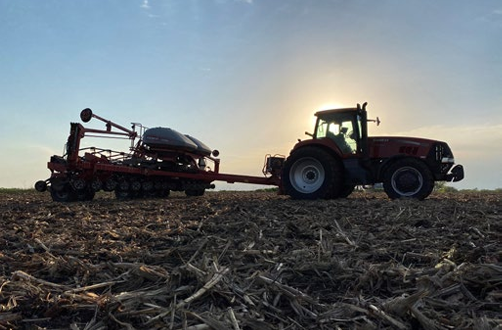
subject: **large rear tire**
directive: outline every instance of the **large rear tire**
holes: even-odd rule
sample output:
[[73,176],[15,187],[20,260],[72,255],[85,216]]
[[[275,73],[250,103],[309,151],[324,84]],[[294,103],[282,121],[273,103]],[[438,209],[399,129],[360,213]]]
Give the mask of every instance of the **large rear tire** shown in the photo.
[[284,192],[295,199],[323,199],[336,198],[339,194],[343,180],[342,167],[339,161],[322,149],[315,147],[305,147],[292,152],[286,161],[283,171],[282,177]]
[[410,198],[422,200],[429,196],[434,187],[434,179],[432,173],[425,163],[417,159],[411,158],[406,158],[395,161],[386,171],[384,175],[384,189],[389,198],[393,199],[402,198]]

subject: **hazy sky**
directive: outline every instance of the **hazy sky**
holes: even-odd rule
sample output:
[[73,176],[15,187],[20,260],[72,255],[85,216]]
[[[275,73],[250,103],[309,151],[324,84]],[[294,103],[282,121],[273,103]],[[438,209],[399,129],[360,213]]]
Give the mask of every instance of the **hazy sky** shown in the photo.
[[[288,155],[296,140],[312,129],[312,116],[315,111],[330,106],[352,106],[367,101],[370,118],[380,116],[382,125],[370,127],[370,134],[422,136],[449,142],[458,163],[465,165],[466,179],[451,185],[458,188],[502,188],[502,1],[442,0],[332,0],[96,0],[78,1],[56,0],[0,0],[0,136],[2,155],[0,166],[0,187],[31,187],[36,180],[49,178],[46,162],[52,154],[61,154],[69,131],[69,123],[79,121],[80,110],[89,106],[96,114],[124,125],[137,121],[147,126],[166,126],[196,137],[221,153],[221,171],[232,173],[260,175],[265,153]],[[86,143],[106,148],[118,142],[85,138]],[[88,125],[102,128],[99,123],[91,121]]]

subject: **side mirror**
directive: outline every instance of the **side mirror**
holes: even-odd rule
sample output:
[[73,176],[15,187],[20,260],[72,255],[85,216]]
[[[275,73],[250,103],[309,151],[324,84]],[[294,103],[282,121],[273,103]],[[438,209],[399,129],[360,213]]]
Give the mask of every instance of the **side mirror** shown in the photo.
[[378,116],[376,119],[367,119],[368,122],[376,122],[377,126],[379,126],[381,122]]

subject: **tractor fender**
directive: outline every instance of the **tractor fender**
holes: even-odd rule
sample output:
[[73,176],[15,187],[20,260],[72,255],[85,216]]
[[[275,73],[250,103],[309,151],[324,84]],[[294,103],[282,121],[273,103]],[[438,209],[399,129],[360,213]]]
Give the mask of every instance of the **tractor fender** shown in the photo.
[[335,158],[341,161],[343,157],[341,152],[339,148],[334,141],[327,139],[310,139],[312,140],[307,140],[296,143],[291,151],[290,150],[290,155],[300,149],[306,147],[317,147],[325,151]]

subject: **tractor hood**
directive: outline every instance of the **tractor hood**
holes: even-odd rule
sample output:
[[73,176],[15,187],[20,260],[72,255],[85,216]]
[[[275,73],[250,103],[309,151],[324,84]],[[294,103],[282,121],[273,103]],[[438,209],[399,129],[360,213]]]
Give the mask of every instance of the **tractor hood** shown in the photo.
[[440,145],[448,150],[450,154],[451,152],[445,142],[429,139],[411,137],[391,136],[379,136],[375,137],[368,137],[368,149],[370,158],[386,158],[401,154],[409,155],[414,157],[425,158],[428,156],[432,148],[437,145]]

